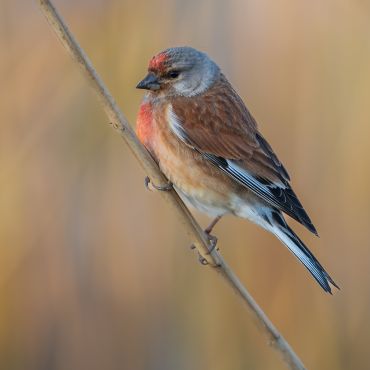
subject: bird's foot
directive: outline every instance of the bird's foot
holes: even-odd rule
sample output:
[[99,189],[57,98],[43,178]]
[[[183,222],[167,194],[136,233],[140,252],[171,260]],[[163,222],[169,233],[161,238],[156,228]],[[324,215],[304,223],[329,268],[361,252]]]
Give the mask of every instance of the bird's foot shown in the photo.
[[[209,234],[205,231],[205,233],[207,236],[210,243],[210,246],[208,254],[209,254],[216,248],[218,239],[216,236]],[[196,248],[194,244],[191,244],[190,249],[193,250]]]
[[[216,236],[209,234],[205,229],[205,234],[207,235],[210,245],[207,253],[208,255],[212,253],[215,248],[216,248],[218,239],[217,238]],[[203,265],[208,265],[208,261],[198,252],[198,256],[199,262]],[[193,243],[190,247],[192,250],[196,248],[194,244]]]
[[204,265],[204,266],[209,264],[207,260],[199,253],[198,254],[198,259],[200,263],[200,264]]
[[217,241],[218,241],[217,237],[206,232],[208,238],[210,243],[210,247],[208,253],[209,254],[211,254],[216,247],[217,245]]
[[146,176],[144,182],[145,186],[148,190],[152,191],[152,188],[159,191],[169,191],[173,189],[173,184],[170,182],[164,185],[155,185],[148,176]]
[[[211,254],[216,247],[217,245],[217,237],[213,235],[211,235],[211,232],[214,227],[220,219],[221,219],[222,215],[219,215],[212,221],[204,231],[204,232],[207,236],[210,244],[207,254]],[[207,265],[208,263],[206,259],[199,254],[199,260],[202,265]],[[192,250],[196,248],[194,244],[193,243],[190,247]]]

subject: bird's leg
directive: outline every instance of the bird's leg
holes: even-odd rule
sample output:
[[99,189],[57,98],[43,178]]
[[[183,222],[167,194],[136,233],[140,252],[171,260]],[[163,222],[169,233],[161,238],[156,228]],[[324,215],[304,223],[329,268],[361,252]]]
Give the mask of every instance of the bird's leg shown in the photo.
[[159,191],[169,191],[173,189],[173,184],[170,182],[164,185],[160,186],[154,184],[148,176],[146,176],[144,182],[146,188],[151,191],[152,190],[149,186],[149,183],[151,187]]
[[222,215],[218,215],[217,217],[212,220],[212,221],[204,231],[207,235],[211,245],[211,248],[209,249],[209,253],[213,253],[211,252],[216,248],[217,242],[217,237],[213,235],[211,235],[211,232],[215,226],[222,217]]
[[208,226],[204,231],[206,234],[210,235],[210,234],[214,227],[222,217],[222,215],[220,215],[216,217]]

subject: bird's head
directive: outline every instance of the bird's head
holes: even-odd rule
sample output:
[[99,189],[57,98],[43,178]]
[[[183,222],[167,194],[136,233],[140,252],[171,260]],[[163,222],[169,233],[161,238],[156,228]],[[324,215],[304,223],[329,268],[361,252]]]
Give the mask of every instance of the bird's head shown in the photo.
[[188,97],[197,95],[207,90],[220,76],[220,69],[206,54],[190,47],[177,47],[164,50],[152,58],[149,63],[147,76],[135,87],[148,90],[155,94],[162,94],[170,96],[174,96],[179,95]]

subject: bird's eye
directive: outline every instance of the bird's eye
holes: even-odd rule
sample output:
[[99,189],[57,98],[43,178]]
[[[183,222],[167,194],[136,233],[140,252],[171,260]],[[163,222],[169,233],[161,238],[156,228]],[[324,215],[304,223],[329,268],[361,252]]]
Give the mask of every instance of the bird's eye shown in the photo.
[[180,73],[179,71],[173,70],[174,71],[170,71],[167,76],[168,76],[168,78],[174,79],[178,77]]

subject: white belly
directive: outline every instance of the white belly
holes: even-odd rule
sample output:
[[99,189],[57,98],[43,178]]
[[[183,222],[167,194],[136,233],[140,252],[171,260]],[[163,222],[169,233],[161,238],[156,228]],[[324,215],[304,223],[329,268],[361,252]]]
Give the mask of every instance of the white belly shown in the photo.
[[207,201],[205,197],[202,197],[202,200],[198,199],[196,198],[198,197],[190,196],[188,195],[179,189],[175,186],[174,186],[176,191],[184,202],[189,205],[190,205],[195,208],[201,212],[209,215],[210,216],[215,217],[223,215],[227,213],[232,213],[228,208],[220,206],[219,204],[214,204],[210,201]]

